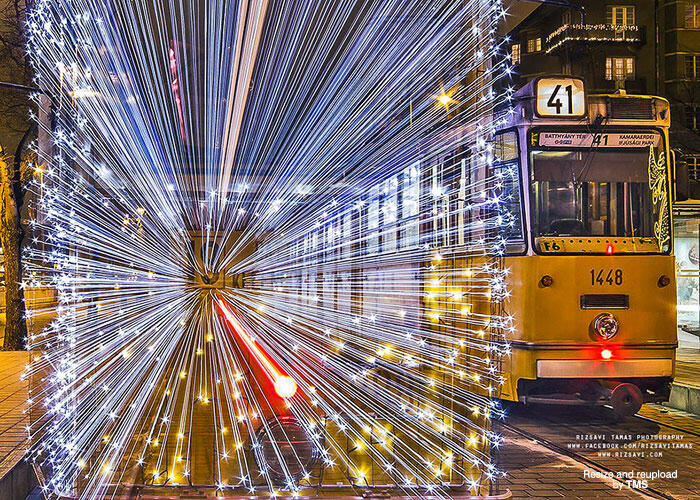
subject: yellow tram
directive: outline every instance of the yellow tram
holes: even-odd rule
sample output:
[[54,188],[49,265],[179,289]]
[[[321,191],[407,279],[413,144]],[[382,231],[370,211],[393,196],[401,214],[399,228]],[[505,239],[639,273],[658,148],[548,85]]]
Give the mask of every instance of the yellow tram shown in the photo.
[[[333,328],[311,332],[339,352],[350,344],[358,353],[363,375],[409,400],[448,409],[438,428],[440,446],[452,439],[460,441],[459,450],[436,474],[441,484],[464,488],[463,475],[476,475],[463,451],[490,454],[486,433],[492,407],[476,394],[525,403],[611,405],[619,416],[634,414],[644,402],[667,400],[673,375],[677,334],[671,209],[674,163],[668,144],[669,102],[657,97],[619,94],[587,96],[582,79],[559,76],[539,78],[516,92],[504,113],[495,113],[492,143],[455,140],[458,152],[442,146],[441,137],[431,136],[421,158],[410,157],[395,170],[368,182],[368,188],[308,224],[308,230],[284,243],[284,265],[237,275],[231,269],[216,277],[199,270],[206,294],[213,289],[230,294],[245,293],[259,298],[274,289],[278,308],[294,312],[302,320],[309,314],[331,319]],[[392,478],[372,465],[373,446],[355,446],[330,424],[323,434],[336,442],[346,441],[344,453],[355,463],[357,472],[324,471],[318,486],[389,485]],[[356,407],[368,412],[382,434],[410,444],[408,421],[360,401]],[[498,218],[485,200],[501,191],[512,224],[487,227],[482,222]],[[290,431],[301,432],[283,403],[263,416]],[[404,391],[405,379],[388,369],[392,363],[420,378],[421,382]],[[410,343],[386,339],[385,331],[414,334]],[[485,125],[469,123],[461,137],[479,138],[473,129],[486,130]],[[320,467],[309,443],[304,467]],[[511,353],[494,364],[491,346]],[[423,463],[442,463],[443,458],[427,453]],[[489,239],[503,243],[495,253],[487,249]],[[193,252],[200,253],[203,235],[196,235]],[[373,435],[372,425],[357,429],[358,435]],[[454,357],[438,363],[436,353]],[[319,411],[319,422],[329,420]]]
[[527,403],[610,404],[619,416],[636,413],[643,402],[667,400],[674,371],[674,360],[677,343],[676,296],[671,215],[671,206],[675,161],[668,145],[669,103],[663,98],[625,94],[587,95],[582,79],[567,77],[540,77],[515,93],[515,102],[496,134],[497,161],[517,166],[521,174],[522,237],[512,240],[505,259],[511,295],[504,304],[515,323],[509,338],[513,353],[503,370],[506,381],[502,390],[502,399]]
[[[400,324],[439,333],[429,341],[452,348],[456,335],[468,340],[489,338],[510,350],[498,369],[503,381],[497,387],[469,377],[450,379],[454,387],[524,403],[611,405],[619,416],[634,414],[644,402],[668,400],[677,345],[675,276],[671,211],[676,163],[668,144],[670,105],[664,98],[625,94],[587,95],[583,80],[567,76],[539,77],[513,94],[513,100],[487,124],[464,124],[463,137],[478,137],[474,129],[495,129],[490,147],[492,161],[482,161],[478,145],[463,140],[457,152],[444,147],[441,137],[429,137],[424,154],[396,174],[367,189],[362,210],[352,210],[330,222],[320,222],[295,244],[299,262],[295,277],[299,287],[349,315],[373,317],[382,312],[398,312]],[[516,223],[498,235],[505,242],[497,266],[505,272],[505,298],[491,301],[492,288],[473,274],[493,258],[469,249],[490,236],[479,224],[489,216],[487,208],[480,212],[472,207],[482,201],[495,172],[512,172],[499,190],[509,194],[505,209]],[[481,370],[492,360],[462,345],[460,353],[467,369]],[[505,327],[487,319],[502,317],[513,321]],[[414,256],[412,262],[390,256],[403,252]],[[444,377],[442,372],[425,368],[427,377]],[[304,255],[326,255],[322,265]]]

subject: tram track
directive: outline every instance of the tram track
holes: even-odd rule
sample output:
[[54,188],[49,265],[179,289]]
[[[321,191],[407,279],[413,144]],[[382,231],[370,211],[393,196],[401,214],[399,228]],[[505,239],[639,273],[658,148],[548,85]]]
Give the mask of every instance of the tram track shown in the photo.
[[558,444],[548,439],[514,425],[500,421],[497,425],[509,431],[529,440],[533,441],[558,454],[566,456],[602,474],[611,474],[613,475],[609,478],[624,487],[637,492],[648,497],[670,500],[676,500],[676,497],[667,494],[653,487],[640,488],[629,485],[625,480],[616,477],[618,471]]
[[697,437],[700,437],[700,433],[682,428],[675,425],[670,424],[662,422],[653,418],[637,414],[632,417],[648,422],[653,423],[657,425],[665,427]]

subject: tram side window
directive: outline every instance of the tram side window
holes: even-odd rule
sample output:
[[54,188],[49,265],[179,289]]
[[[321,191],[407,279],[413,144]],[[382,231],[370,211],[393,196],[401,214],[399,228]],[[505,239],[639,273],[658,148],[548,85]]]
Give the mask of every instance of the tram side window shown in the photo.
[[382,225],[382,250],[386,252],[391,252],[396,250],[396,245],[397,241],[396,234],[397,230],[396,226],[397,218],[398,192],[397,194],[398,182],[398,177],[392,177],[384,182],[381,211]]
[[401,248],[410,248],[419,245],[419,222],[420,200],[420,163],[419,161],[403,170],[402,176],[402,193],[401,222],[402,227]]
[[478,159],[477,155],[470,150],[461,161],[460,170],[461,177],[460,196],[464,198],[459,206],[463,212],[462,220],[457,222],[462,224],[459,230],[461,240],[468,245],[486,238],[483,222],[486,216],[483,204],[486,194],[485,188],[487,175],[484,161]]
[[442,183],[442,198],[440,206],[444,241],[446,245],[463,244],[464,210],[465,193],[464,190],[464,152],[459,150],[445,159],[443,164]]
[[368,233],[367,252],[369,254],[376,254],[379,250],[379,219],[380,203],[378,186],[376,185],[370,189],[370,198],[368,202],[367,219],[367,229]]
[[431,187],[430,189],[432,201],[430,216],[432,220],[430,231],[431,236],[430,241],[437,247],[449,245],[449,233],[450,229],[449,220],[449,187],[450,179],[455,174],[449,159],[439,164],[434,164],[431,168]]
[[346,212],[342,217],[342,224],[341,237],[340,241],[342,242],[341,258],[349,258],[352,252],[352,242],[355,236],[352,231],[352,212]]
[[498,216],[502,222],[501,236],[506,239],[506,253],[522,253],[526,247],[523,226],[520,181],[520,165],[517,135],[515,131],[508,131],[496,135],[493,142],[494,152],[493,175],[497,193],[503,201]]

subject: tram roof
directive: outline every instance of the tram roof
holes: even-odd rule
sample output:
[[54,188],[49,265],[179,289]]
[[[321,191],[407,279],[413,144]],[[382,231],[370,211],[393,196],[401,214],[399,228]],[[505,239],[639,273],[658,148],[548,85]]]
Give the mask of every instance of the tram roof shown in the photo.
[[[535,110],[537,99],[537,83],[542,78],[557,78],[561,75],[549,75],[533,79],[514,93],[514,112],[507,121],[506,127],[536,125],[564,124],[572,125],[590,124],[602,120],[603,125],[670,127],[670,106],[667,99],[653,95],[628,94],[623,90],[613,93],[607,93],[585,94],[585,100],[586,112],[585,116],[544,117],[538,116]],[[573,78],[568,75],[561,78]]]

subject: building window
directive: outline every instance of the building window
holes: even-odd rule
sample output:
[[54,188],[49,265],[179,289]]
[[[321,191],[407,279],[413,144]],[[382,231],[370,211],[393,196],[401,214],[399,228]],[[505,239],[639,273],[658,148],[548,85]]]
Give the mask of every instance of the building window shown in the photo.
[[630,26],[635,25],[635,6],[607,6],[607,23],[611,25],[620,26]]
[[685,111],[686,127],[693,130],[700,130],[700,106],[686,106]]
[[632,57],[608,57],[606,60],[606,80],[622,81],[635,79],[635,59]]
[[700,2],[688,2],[685,7],[685,28],[694,29],[700,29]]
[[511,62],[515,65],[520,63],[521,57],[521,48],[520,44],[513,44],[511,47]]
[[566,9],[562,14],[562,25],[568,25],[572,24],[572,15],[571,10]]
[[700,74],[700,56],[696,55],[685,55],[685,77],[689,79],[696,79]]
[[528,43],[528,53],[539,52],[542,50],[541,47],[541,37],[536,37],[538,38],[528,39],[527,45]]
[[688,170],[688,175],[690,180],[696,181],[700,181],[700,155],[689,155],[684,157]]

